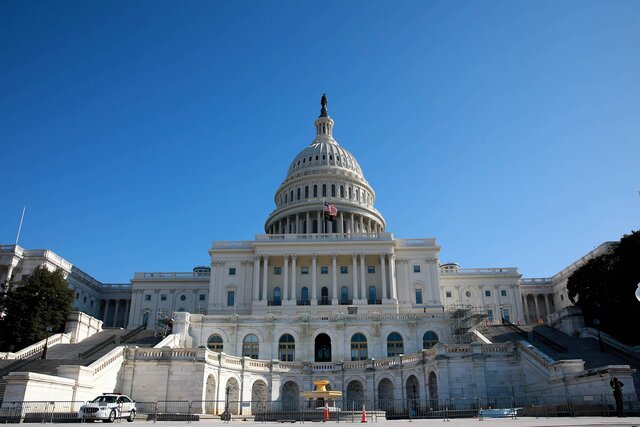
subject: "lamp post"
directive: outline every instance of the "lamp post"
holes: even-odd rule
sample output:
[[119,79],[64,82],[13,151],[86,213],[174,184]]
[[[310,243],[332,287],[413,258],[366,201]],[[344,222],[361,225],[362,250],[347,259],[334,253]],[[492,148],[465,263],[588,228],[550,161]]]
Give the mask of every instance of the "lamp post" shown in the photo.
[[640,283],[638,283],[637,290],[636,288],[635,295],[639,302],[640,300]]
[[593,320],[593,323],[597,330],[598,335],[599,347],[600,352],[602,352],[604,351],[604,347],[603,342],[601,337],[600,326],[600,320],[597,318]]
[[228,407],[229,403],[230,386],[225,387],[225,409],[223,413],[221,415],[221,420],[224,421],[230,421],[231,417]]
[[47,324],[46,328],[47,334],[45,342],[45,344],[41,358],[42,359],[46,359],[47,352],[48,350],[48,339],[53,329],[52,326],[53,325]]

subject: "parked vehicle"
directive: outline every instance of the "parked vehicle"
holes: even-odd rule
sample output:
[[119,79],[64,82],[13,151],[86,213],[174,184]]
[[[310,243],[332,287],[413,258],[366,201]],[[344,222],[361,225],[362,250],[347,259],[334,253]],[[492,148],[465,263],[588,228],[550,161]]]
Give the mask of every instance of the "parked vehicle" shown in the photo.
[[105,393],[82,406],[79,411],[78,416],[86,422],[92,422],[95,420],[101,420],[107,423],[111,423],[118,419],[125,418],[129,422],[134,421],[136,413],[135,402],[126,395],[115,393]]

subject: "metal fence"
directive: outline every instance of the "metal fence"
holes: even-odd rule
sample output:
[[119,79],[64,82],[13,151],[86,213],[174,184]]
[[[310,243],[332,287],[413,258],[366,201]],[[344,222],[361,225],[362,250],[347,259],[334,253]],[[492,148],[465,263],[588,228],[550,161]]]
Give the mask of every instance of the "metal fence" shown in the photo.
[[[616,416],[615,399],[610,395],[573,395],[569,396],[543,396],[535,398],[497,398],[417,399],[337,400],[330,402],[289,399],[282,401],[172,401],[136,402],[136,418],[149,421],[185,421],[189,422],[210,419],[227,421],[238,420],[250,420],[262,422],[333,421],[356,422],[375,422],[387,419],[433,419],[509,417],[553,417]],[[40,401],[8,402],[0,402],[0,423],[38,422],[43,423],[82,421],[78,414],[81,406],[86,402],[78,401]],[[640,402],[636,397],[625,396],[623,407],[625,416],[640,416]]]

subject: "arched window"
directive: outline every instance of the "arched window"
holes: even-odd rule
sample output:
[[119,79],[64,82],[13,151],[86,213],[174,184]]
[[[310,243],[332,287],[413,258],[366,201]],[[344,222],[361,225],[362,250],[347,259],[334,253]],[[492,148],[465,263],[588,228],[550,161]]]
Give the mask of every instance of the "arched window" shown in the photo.
[[415,294],[416,304],[423,304],[423,296],[422,289],[418,288],[415,289]]
[[279,342],[279,361],[294,361],[295,347],[295,341],[293,337],[289,334],[285,334],[280,337]]
[[285,193],[285,204],[288,203],[288,194]]
[[352,199],[352,189],[350,186],[348,189],[348,199]]
[[294,194],[292,189],[290,192],[290,201],[293,202],[294,198]]
[[327,193],[326,184],[323,184],[322,187],[322,196],[325,197],[326,197],[326,191]]
[[349,304],[349,291],[347,286],[343,286],[341,289],[341,293],[340,302],[342,305],[346,305]]
[[344,187],[342,184],[340,187],[340,197],[343,198],[344,198]]
[[376,289],[374,286],[370,286],[369,288],[368,297],[368,303],[371,304],[376,304]]
[[355,192],[356,197],[356,201],[360,201],[360,196],[359,189],[356,189]]
[[336,197],[336,188],[335,184],[332,184],[331,187],[331,197]]
[[301,292],[301,301],[302,305],[309,305],[309,301],[308,288],[306,287],[302,287]]
[[396,355],[404,354],[403,340],[400,334],[396,332],[393,332],[388,335],[387,342],[387,349],[388,357],[392,357]]
[[427,349],[432,347],[439,342],[439,339],[436,333],[432,331],[427,331],[423,336],[423,349]]
[[217,352],[222,352],[223,350],[223,340],[221,336],[217,334],[212,334],[208,339],[207,344],[207,348],[210,350]]
[[314,185],[313,188],[313,197],[317,197],[318,196],[318,192],[317,189],[318,191],[317,185]]
[[309,187],[307,186],[305,186],[305,198],[309,198]]
[[297,188],[297,200],[300,200],[301,196],[301,189],[299,188]]
[[257,336],[253,334],[250,334],[245,337],[243,341],[242,356],[245,357],[245,356],[254,359],[258,359],[259,349],[259,341]]
[[366,360],[368,356],[367,343],[366,337],[361,333],[357,333],[352,336],[351,341],[351,360],[353,361],[362,360]]
[[275,287],[273,291],[273,305],[277,306],[281,305],[281,291],[280,287]]
[[321,299],[320,304],[323,305],[327,305],[329,304],[328,293],[328,288],[326,287],[322,287],[321,290]]

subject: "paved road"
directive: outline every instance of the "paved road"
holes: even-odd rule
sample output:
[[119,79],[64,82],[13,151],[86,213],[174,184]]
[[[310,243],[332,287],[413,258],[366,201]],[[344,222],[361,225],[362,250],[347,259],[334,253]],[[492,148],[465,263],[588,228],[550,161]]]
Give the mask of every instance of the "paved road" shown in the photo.
[[[509,427],[513,426],[517,427],[570,426],[605,426],[609,427],[616,426],[631,426],[640,427],[640,417],[627,417],[623,418],[611,417],[577,417],[573,418],[565,417],[544,418],[520,417],[516,419],[506,418],[486,418],[480,421],[476,418],[454,419],[447,421],[441,419],[405,420],[389,420],[366,423],[377,425],[381,427],[434,427],[438,426],[447,427]],[[233,421],[226,423],[219,420],[205,420],[191,423],[184,421],[157,421],[159,422],[137,420],[130,424],[122,420],[115,423],[123,423],[132,427],[141,427],[145,425],[156,424],[160,427],[185,427],[189,425],[207,427],[293,427],[293,423],[289,423],[242,421]],[[362,423],[328,421],[324,423],[318,422],[294,423],[301,424],[328,427],[337,427]],[[68,424],[55,423],[56,427]],[[78,427],[77,423],[67,425],[74,425]]]

